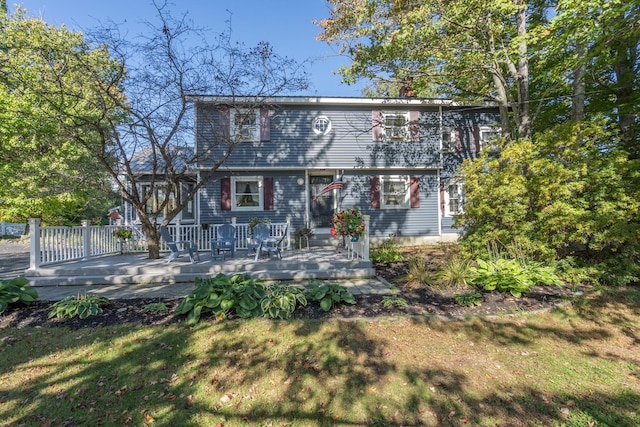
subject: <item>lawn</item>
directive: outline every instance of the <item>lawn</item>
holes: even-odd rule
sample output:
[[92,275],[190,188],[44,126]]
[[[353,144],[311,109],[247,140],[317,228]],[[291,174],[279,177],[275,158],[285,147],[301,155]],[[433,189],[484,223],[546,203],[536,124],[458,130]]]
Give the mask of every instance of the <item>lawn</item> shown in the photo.
[[264,320],[203,322],[192,328],[181,324],[147,327],[132,325],[74,330],[58,327],[0,329],[0,424],[13,426],[130,425],[219,426],[412,425],[549,426],[640,426],[640,289],[636,287],[595,293],[558,312],[533,315],[524,313],[492,320],[472,318],[459,322],[407,319],[367,321],[272,321]]

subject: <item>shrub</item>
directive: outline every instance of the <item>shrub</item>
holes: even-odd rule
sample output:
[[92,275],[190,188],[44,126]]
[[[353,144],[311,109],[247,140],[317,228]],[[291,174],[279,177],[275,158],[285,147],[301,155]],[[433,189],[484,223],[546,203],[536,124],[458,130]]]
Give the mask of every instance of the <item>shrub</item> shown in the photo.
[[185,297],[176,308],[175,313],[179,315],[187,314],[187,324],[193,325],[199,321],[203,312],[211,312],[219,318],[225,318],[230,313],[234,312],[238,316],[242,318],[258,317],[263,314],[260,303],[265,296],[265,287],[262,281],[238,274],[229,277],[221,273],[211,278],[195,278],[195,290]]
[[479,286],[488,291],[495,290],[502,292],[510,292],[514,297],[519,297],[524,293],[530,292],[531,286],[538,285],[563,285],[560,280],[550,267],[544,267],[539,264],[535,263],[524,264],[514,259],[495,258],[497,259],[486,261],[479,259],[477,261],[477,267],[471,267],[471,276],[470,283]]
[[355,304],[355,299],[352,293],[343,286],[336,284],[322,284],[315,282],[304,292],[308,300],[320,302],[320,306],[324,311],[328,311],[332,308],[334,304],[343,302],[351,304]]
[[276,283],[266,288],[266,293],[260,304],[265,317],[270,318],[274,318],[287,319],[291,317],[298,304],[305,306],[307,301],[303,291],[299,286],[287,285]]
[[442,282],[442,286],[450,288],[462,288],[467,287],[471,272],[471,261],[463,255],[457,253],[453,253],[448,256],[437,275]]
[[105,297],[93,295],[69,296],[55,303],[51,307],[52,309],[47,317],[51,318],[55,317],[59,319],[78,317],[82,319],[102,313],[102,308],[99,306],[107,304],[109,300]]
[[413,257],[409,259],[408,266],[408,273],[406,279],[408,285],[422,286],[433,282],[433,273],[425,260],[418,257]]
[[453,297],[457,304],[468,307],[479,306],[481,305],[482,294],[475,290],[454,294]]
[[28,281],[26,278],[21,276],[10,280],[0,280],[0,314],[2,314],[10,304],[18,302],[26,303],[30,303],[38,299],[38,294],[35,289],[28,285]]
[[388,263],[396,262],[402,259],[402,254],[399,249],[393,238],[388,238],[383,242],[381,246],[372,249],[370,253],[370,257],[371,261],[375,262]]

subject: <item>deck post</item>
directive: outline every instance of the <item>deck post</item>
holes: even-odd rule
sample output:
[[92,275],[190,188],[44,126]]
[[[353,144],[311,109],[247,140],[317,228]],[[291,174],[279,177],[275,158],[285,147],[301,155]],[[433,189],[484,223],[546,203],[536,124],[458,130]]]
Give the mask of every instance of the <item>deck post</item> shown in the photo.
[[83,260],[89,259],[91,256],[91,243],[90,220],[82,220],[81,223],[82,227],[83,245]]
[[363,246],[363,250],[362,257],[364,261],[370,261],[369,257],[370,237],[370,215],[363,215],[363,219],[365,224],[365,228]]
[[40,247],[40,226],[41,218],[28,218],[30,234],[30,262],[29,271],[37,271],[40,265],[41,260]]

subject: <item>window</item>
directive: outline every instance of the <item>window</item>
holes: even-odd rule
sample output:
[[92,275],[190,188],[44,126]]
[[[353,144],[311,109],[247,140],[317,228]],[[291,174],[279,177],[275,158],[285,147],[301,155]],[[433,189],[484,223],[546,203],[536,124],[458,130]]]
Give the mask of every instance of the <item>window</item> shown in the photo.
[[[176,207],[174,192],[169,192],[165,184],[156,184],[153,188],[151,184],[141,184],[141,192],[143,198],[149,197],[145,205],[145,212],[152,215],[157,213],[160,216],[166,216],[168,212]],[[166,201],[168,202],[163,208],[162,205]]]
[[488,150],[492,152],[498,152],[499,150],[498,141],[500,137],[500,132],[496,129],[489,127],[480,127],[479,131],[480,147],[481,150]]
[[313,130],[316,135],[327,135],[331,130],[331,122],[328,117],[324,116],[319,116],[314,119],[313,126]]
[[451,216],[459,214],[463,212],[463,206],[464,202],[463,195],[463,184],[453,180],[444,183],[444,216]]
[[232,210],[263,210],[263,181],[262,177],[233,177],[231,182]]
[[408,176],[382,176],[380,188],[381,192],[381,208],[410,208],[410,180]]
[[452,152],[456,151],[456,133],[454,128],[448,127],[444,127],[442,130],[442,152]]
[[231,110],[232,137],[240,141],[260,141],[260,128],[259,124],[260,122],[259,111],[251,110]]
[[408,130],[409,120],[408,113],[383,113],[383,131],[386,139],[395,140],[405,140],[409,134],[409,128]]

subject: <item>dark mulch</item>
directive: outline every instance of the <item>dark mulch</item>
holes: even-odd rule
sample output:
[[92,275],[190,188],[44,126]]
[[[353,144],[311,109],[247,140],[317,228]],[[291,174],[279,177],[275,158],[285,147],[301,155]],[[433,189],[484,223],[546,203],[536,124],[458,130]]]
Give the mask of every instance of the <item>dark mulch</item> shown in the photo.
[[[481,305],[474,307],[465,307],[458,305],[452,296],[423,287],[416,289],[400,289],[396,296],[403,299],[407,305],[403,307],[385,304],[385,297],[376,295],[356,295],[356,304],[341,304],[326,312],[321,309],[317,303],[310,303],[306,306],[298,308],[294,313],[295,319],[322,319],[412,316],[439,316],[444,318],[457,319],[473,316],[487,316],[550,309],[566,301],[570,293],[567,288],[551,287],[537,287],[529,294],[520,298],[495,292],[484,293]],[[128,323],[133,324],[156,325],[183,322],[185,317],[172,314],[180,299],[156,299],[145,299],[112,300],[104,306],[102,314],[84,319],[75,318],[69,319],[48,318],[51,303],[39,302],[28,305],[11,305],[0,318],[0,328],[12,327],[61,326],[73,328],[98,327]],[[390,265],[375,265],[377,274],[390,282],[406,274],[406,263],[397,263]],[[168,310],[164,313],[153,313],[144,307],[157,302],[163,302]]]

